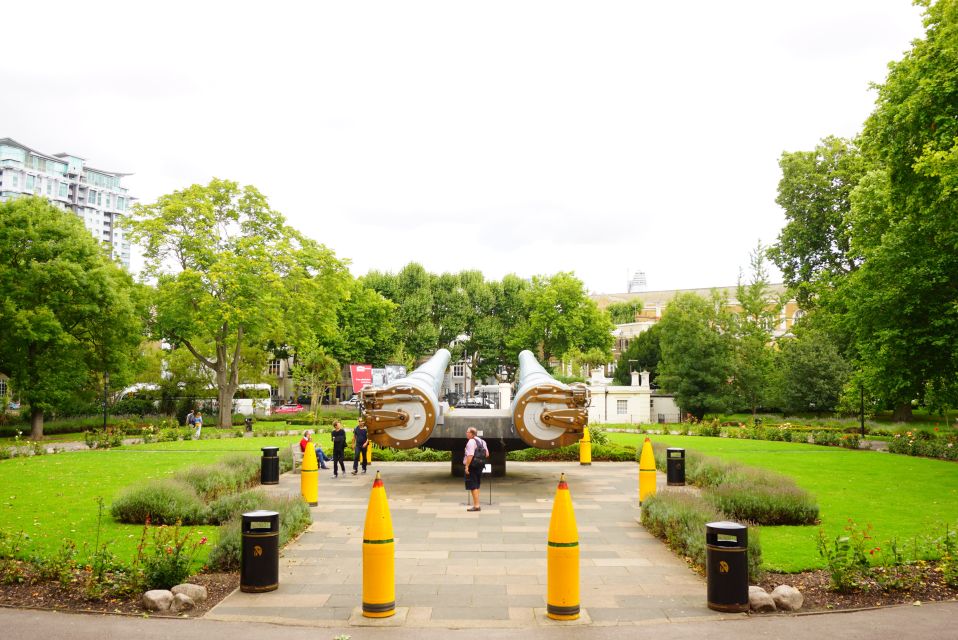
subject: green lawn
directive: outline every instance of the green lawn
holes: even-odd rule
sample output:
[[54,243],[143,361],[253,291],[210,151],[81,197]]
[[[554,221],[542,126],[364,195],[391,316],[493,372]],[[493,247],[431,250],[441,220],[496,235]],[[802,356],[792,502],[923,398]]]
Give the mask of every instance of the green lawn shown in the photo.
[[[159,443],[99,451],[85,451],[33,457],[21,457],[0,461],[0,530],[15,534],[22,531],[29,536],[28,553],[47,555],[57,550],[63,539],[72,539],[85,555],[94,545],[97,516],[97,497],[102,495],[107,507],[100,539],[114,541],[112,549],[123,562],[132,558],[142,530],[141,526],[116,523],[109,515],[108,508],[115,496],[126,486],[148,479],[167,476],[181,468],[213,462],[222,457],[240,451],[258,452],[262,446],[287,446],[299,439],[295,436],[267,438],[239,438]],[[216,527],[194,527],[216,542]]]
[[[954,529],[958,523],[958,465],[950,462],[867,451],[859,451],[792,443],[685,436],[651,435],[653,441],[776,471],[792,478],[817,498],[822,525],[830,538],[840,533],[851,518],[861,529],[871,523],[876,544],[883,547],[892,537],[907,545],[917,537],[942,534],[946,524]],[[764,559],[767,569],[795,571],[824,566],[817,551],[818,526],[761,527],[761,539]],[[610,433],[610,438],[617,443],[640,446],[645,435]]]

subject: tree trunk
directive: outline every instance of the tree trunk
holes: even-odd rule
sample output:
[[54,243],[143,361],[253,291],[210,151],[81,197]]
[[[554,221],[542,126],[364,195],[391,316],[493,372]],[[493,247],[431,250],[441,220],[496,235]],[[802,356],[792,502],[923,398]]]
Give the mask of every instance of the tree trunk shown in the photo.
[[895,406],[893,417],[893,421],[898,422],[910,422],[912,419],[912,406],[910,402],[906,403],[901,403]]
[[323,395],[325,395],[325,389],[319,390],[316,384],[312,384],[310,393],[311,411],[313,415],[313,422],[315,425],[318,421],[321,407],[321,390]]
[[43,436],[44,415],[42,409],[38,409],[31,406],[31,433],[30,438],[35,441],[42,440]]

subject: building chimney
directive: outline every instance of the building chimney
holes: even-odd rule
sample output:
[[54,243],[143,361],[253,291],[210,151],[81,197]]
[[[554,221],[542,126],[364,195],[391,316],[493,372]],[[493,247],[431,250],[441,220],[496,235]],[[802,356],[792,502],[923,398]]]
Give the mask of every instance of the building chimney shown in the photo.
[[638,372],[633,371],[632,373],[631,371],[631,386],[640,386],[640,373]]

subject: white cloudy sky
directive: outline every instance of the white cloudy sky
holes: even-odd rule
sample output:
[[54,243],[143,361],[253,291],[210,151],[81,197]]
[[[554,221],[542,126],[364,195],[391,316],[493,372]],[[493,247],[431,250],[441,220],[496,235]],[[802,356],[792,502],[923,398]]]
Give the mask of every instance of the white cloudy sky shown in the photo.
[[781,151],[809,149],[825,134],[854,135],[873,106],[870,87],[922,32],[920,11],[907,0],[706,1],[440,2],[243,3],[25,2],[4,5],[0,45],[0,134],[45,152],[67,151],[87,158],[94,167],[135,173],[126,183],[143,201],[214,176],[255,184],[296,227],[332,248],[359,276],[370,269],[397,270],[413,259],[435,272],[476,268],[497,279],[509,271],[525,276],[571,269],[596,292],[624,291],[630,271],[645,270],[651,290],[733,284],[756,241],[774,242],[785,218],[774,202]]

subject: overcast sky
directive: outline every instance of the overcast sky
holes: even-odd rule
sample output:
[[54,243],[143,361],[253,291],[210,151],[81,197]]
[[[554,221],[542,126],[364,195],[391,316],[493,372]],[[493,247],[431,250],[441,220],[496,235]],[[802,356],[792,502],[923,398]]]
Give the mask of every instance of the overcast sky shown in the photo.
[[435,272],[480,269],[490,278],[574,271],[592,292],[623,292],[632,271],[645,271],[649,290],[733,285],[756,242],[774,243],[785,219],[775,200],[781,151],[809,149],[826,134],[853,136],[872,109],[875,93],[870,88],[922,33],[920,10],[906,0],[611,2],[411,2],[267,3],[47,1],[4,5],[0,43],[0,134],[42,151],[77,153],[96,168],[135,173],[124,182],[142,202],[214,176],[256,185],[295,227],[333,249],[358,276],[372,269],[395,271],[412,260]]

